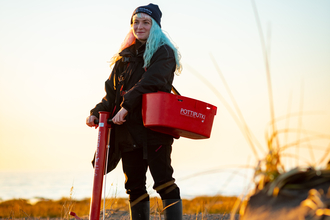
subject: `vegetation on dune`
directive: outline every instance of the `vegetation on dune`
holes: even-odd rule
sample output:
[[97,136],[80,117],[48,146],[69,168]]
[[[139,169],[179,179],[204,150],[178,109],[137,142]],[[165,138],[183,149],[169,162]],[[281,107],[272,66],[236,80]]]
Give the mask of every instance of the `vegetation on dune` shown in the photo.
[[[31,204],[29,200],[23,199],[16,199],[4,201],[0,203],[0,218],[8,218],[12,219],[17,218],[68,218],[67,214],[71,211],[80,216],[85,216],[89,214],[90,203],[90,199],[88,198],[80,200],[73,200],[69,198],[63,198],[59,200],[40,199],[36,204]],[[183,198],[183,214],[196,214],[200,213],[209,214],[216,214],[229,213],[231,210],[237,198],[235,197],[216,196],[210,197],[206,196],[202,196],[189,200]],[[129,211],[128,203],[126,198],[110,198],[106,200],[106,209],[110,209],[114,211]],[[156,214],[161,214],[162,210],[162,203],[160,198],[156,197],[150,199],[151,205],[151,213]]]
[[203,197],[197,197],[191,200],[183,200],[183,212],[186,214],[207,213],[210,214],[217,214],[230,213],[234,204],[237,199],[237,197],[229,197],[217,196],[211,197],[205,196]]

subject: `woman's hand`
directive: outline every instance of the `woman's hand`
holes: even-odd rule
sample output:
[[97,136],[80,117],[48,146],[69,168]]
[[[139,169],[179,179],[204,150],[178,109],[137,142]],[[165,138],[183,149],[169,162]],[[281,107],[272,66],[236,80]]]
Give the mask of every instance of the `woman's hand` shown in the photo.
[[124,123],[126,121],[125,118],[128,112],[125,108],[122,107],[118,112],[112,119],[112,122],[115,124],[120,125]]
[[99,118],[95,117],[97,116],[91,115],[87,117],[86,120],[86,125],[88,125],[90,127],[95,127],[98,125],[94,123],[94,120]]

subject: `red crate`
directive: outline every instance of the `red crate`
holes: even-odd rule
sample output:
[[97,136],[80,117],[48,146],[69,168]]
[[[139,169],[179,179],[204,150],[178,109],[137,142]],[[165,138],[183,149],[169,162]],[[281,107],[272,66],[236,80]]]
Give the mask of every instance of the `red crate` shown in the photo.
[[193,139],[202,139],[209,138],[213,124],[214,116],[216,115],[217,107],[201,101],[186,97],[163,92],[159,92],[155,93],[143,94],[142,111],[144,126],[152,130],[164,133],[169,134],[177,138],[180,136]]

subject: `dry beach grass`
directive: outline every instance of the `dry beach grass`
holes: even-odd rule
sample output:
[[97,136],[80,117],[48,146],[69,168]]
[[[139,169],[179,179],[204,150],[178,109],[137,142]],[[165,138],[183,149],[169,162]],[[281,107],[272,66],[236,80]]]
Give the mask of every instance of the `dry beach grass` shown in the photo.
[[[0,203],[0,218],[5,219],[71,219],[74,218],[68,214],[72,211],[84,219],[88,219],[90,203],[90,199],[88,198],[81,200],[74,200],[70,198],[63,198],[56,201],[44,199],[40,199],[37,203],[31,204],[28,200],[20,199],[4,201]],[[230,197],[217,196],[213,197],[199,197],[189,200],[183,199],[183,207],[184,219],[229,219],[229,214],[236,200],[236,197]],[[106,200],[106,210],[105,215],[106,219],[129,219],[128,204],[126,198],[110,198]],[[151,213],[152,219],[162,219],[162,209],[161,200],[155,197],[151,199]],[[101,212],[101,217],[104,215]]]
[[[228,85],[215,60],[211,57],[223,84],[231,101],[228,102],[218,90],[201,74],[190,67],[189,69],[216,95],[232,117],[246,139],[255,157],[257,164],[253,165],[254,171],[254,176],[253,180],[255,188],[247,195],[243,195],[237,200],[237,204],[233,208],[233,213],[240,209],[241,219],[252,219],[256,220],[271,219],[314,219],[326,219],[330,218],[330,169],[329,165],[330,139],[330,134],[305,129],[302,122],[304,117],[312,115],[318,115],[314,112],[304,112],[302,107],[303,99],[303,92],[301,92],[300,108],[298,112],[292,112],[288,111],[286,115],[276,118],[273,97],[273,93],[269,62],[269,54],[270,48],[266,48],[266,43],[263,34],[256,5],[253,0],[251,0],[259,32],[266,72],[270,115],[270,122],[265,134],[266,138],[266,146],[262,146],[253,134],[244,117]],[[316,151],[322,151],[321,157],[316,159]],[[296,126],[292,126],[293,122],[296,122]],[[291,100],[289,100],[289,107],[291,104]],[[235,219],[233,215],[231,219]]]

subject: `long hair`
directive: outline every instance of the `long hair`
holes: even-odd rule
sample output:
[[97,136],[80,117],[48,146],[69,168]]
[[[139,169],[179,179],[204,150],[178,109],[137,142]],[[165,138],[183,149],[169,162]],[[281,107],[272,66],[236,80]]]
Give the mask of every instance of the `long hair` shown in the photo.
[[121,51],[127,48],[135,43],[136,39],[133,33],[133,28],[131,27],[129,31],[121,45],[118,53],[117,53],[110,59],[109,64],[110,62],[110,67],[116,63],[116,62],[122,58],[119,54]]
[[[135,15],[134,14],[133,20],[134,22],[135,17],[144,18],[150,18],[152,21],[152,25],[151,27],[149,36],[146,43],[146,48],[143,56],[144,62],[144,68],[148,68],[150,65],[150,61],[154,54],[161,46],[166,44],[167,45],[172,48],[174,52],[176,64],[176,69],[175,73],[178,75],[181,73],[182,69],[182,64],[180,63],[181,55],[177,47],[174,46],[174,45],[162,30],[155,20],[148,15],[143,13],[139,13]],[[132,45],[135,43],[136,39],[133,33],[133,25],[131,25],[131,28],[129,32],[126,36],[125,39],[121,45],[119,52]],[[118,52],[111,58],[110,62],[110,66],[111,66],[117,61],[122,58],[121,57]]]

